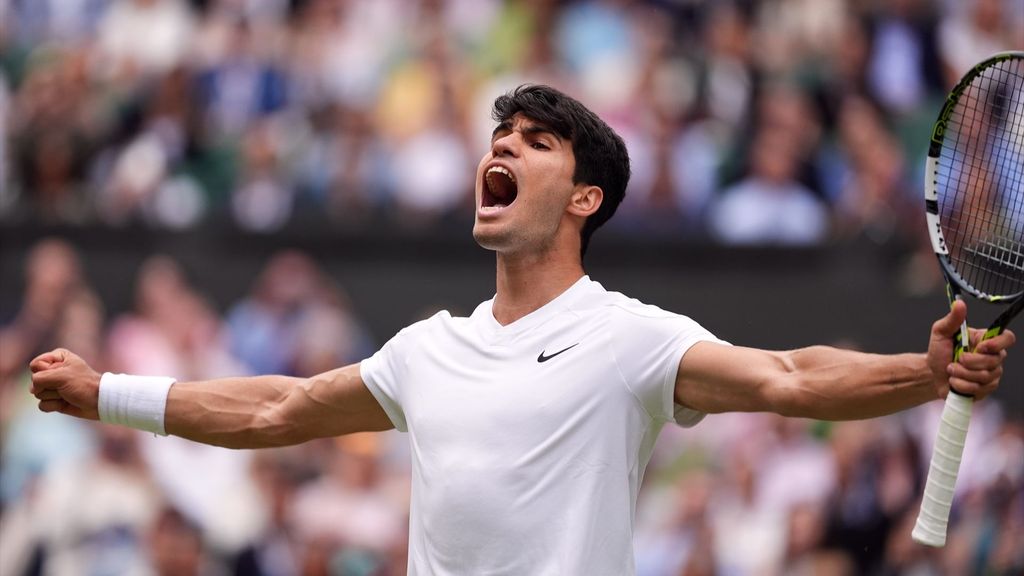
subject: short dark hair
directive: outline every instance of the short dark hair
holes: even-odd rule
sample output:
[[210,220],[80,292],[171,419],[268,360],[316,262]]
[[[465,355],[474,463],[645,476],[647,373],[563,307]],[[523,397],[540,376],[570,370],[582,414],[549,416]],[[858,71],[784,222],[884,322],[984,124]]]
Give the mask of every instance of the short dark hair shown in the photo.
[[492,111],[492,118],[499,123],[507,122],[517,113],[543,125],[559,136],[571,142],[576,162],[573,180],[574,184],[583,183],[600,187],[603,192],[603,200],[598,210],[587,218],[581,231],[581,258],[586,252],[590,238],[594,231],[610,219],[623,199],[631,173],[629,156],[622,138],[593,112],[573,98],[553,88],[543,85],[524,84],[496,99]]

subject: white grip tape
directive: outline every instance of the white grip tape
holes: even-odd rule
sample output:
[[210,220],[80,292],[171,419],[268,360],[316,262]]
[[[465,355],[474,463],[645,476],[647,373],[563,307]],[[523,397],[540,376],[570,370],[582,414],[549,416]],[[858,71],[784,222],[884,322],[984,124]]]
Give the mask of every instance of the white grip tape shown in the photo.
[[107,373],[101,376],[98,403],[99,418],[102,422],[126,426],[166,436],[164,421],[167,397],[170,388],[175,382],[175,378],[152,376],[141,376]]
[[915,542],[939,548],[945,544],[949,516],[954,494],[954,490],[968,429],[973,403],[973,398],[950,392],[946,399],[931,460],[920,511],[911,535]]

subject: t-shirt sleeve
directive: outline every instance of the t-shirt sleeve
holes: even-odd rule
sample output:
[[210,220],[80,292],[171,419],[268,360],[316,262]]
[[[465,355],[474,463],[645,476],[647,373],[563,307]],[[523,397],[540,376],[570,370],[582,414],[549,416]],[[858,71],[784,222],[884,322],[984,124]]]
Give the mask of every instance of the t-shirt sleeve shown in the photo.
[[409,337],[407,331],[403,330],[390,339],[383,347],[370,357],[361,362],[360,369],[362,380],[384,410],[397,430],[407,433],[407,423],[401,400],[401,383],[405,380],[404,375]]
[[614,352],[617,365],[628,388],[652,418],[675,422],[681,426],[689,427],[698,423],[706,414],[676,404],[674,400],[675,382],[679,366],[685,354],[694,344],[704,341],[727,344],[692,319],[665,311],[653,306],[644,306],[638,310],[624,311],[617,314],[613,331]]

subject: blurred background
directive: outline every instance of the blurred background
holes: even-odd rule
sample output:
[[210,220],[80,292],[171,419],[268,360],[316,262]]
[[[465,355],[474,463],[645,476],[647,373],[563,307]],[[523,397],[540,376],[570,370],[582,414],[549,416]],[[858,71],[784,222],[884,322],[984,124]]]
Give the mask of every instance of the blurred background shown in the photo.
[[[575,0],[0,0],[0,445],[0,574],[404,575],[410,469],[405,436],[393,432],[319,441],[284,450],[230,451],[39,413],[28,391],[27,360],[56,345],[71,348],[101,370],[195,378],[266,373],[309,375],[366,357],[402,327],[443,307],[462,314],[493,294],[493,256],[471,242],[473,173],[493,128],[488,109],[495,96],[523,82],[548,83],[584,101],[624,136],[635,171],[624,205],[593,241],[585,267],[604,286],[687,315],[733,343],[779,349],[825,343],[877,352],[922,351],[930,323],[947,307],[919,207],[928,132],[946,91],[967,68],[995,51],[1024,48],[1024,5],[1018,0]],[[647,473],[638,508],[636,549],[639,575],[1021,574],[1024,568],[1024,363],[1016,354],[997,395],[975,407],[947,548],[931,551],[908,538],[941,405],[937,402],[888,418],[836,424],[746,414],[711,416],[693,430],[665,429]],[[971,305],[972,317],[988,321],[983,305]]]

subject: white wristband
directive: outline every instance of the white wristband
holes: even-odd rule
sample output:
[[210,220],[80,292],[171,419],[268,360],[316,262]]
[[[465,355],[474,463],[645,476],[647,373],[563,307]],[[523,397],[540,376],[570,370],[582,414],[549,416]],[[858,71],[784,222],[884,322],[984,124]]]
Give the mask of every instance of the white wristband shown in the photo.
[[166,436],[164,424],[167,397],[170,389],[176,380],[170,377],[139,376],[122,374],[104,373],[101,378],[99,391],[98,406],[99,417],[102,422],[126,426]]

